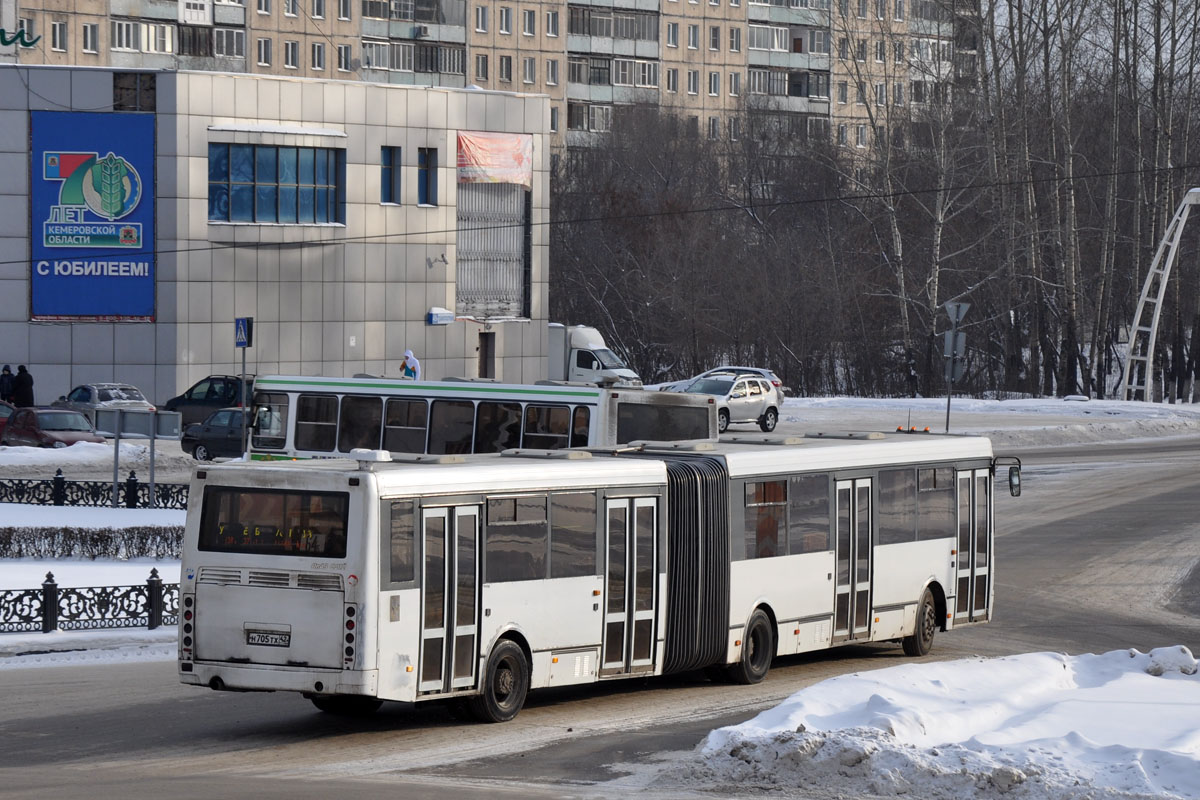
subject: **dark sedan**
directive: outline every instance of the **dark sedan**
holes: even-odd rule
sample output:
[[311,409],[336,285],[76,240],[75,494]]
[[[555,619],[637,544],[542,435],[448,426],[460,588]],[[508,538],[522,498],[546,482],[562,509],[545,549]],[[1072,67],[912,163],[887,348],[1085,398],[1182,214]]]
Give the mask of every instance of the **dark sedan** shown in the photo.
[[239,457],[243,455],[242,438],[243,412],[242,408],[225,408],[214,412],[202,422],[189,425],[184,429],[181,440],[181,446],[184,451],[192,454],[196,460],[206,461],[219,457]]
[[62,448],[81,442],[104,443],[105,439],[97,434],[86,416],[77,411],[49,407],[17,408],[10,416],[0,439],[0,445]]

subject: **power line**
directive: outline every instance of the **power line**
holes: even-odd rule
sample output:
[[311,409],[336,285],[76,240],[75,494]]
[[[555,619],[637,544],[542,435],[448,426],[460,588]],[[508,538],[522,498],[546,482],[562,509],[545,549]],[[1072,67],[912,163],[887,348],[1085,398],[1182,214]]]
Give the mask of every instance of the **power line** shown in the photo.
[[[764,209],[887,200],[944,192],[977,191],[1006,187],[1016,187],[1073,181],[1081,181],[1187,170],[1200,168],[1200,164],[1182,164],[1159,168],[1155,167],[1077,174],[1070,178],[1055,176],[1017,180],[980,182],[924,189],[899,190],[888,193],[861,193],[748,204],[728,203],[697,208],[604,215],[563,220],[549,220],[542,222],[530,222],[531,227],[593,224],[606,222],[639,220],[744,211],[748,207]],[[377,242],[386,243],[411,237],[423,237],[524,227],[524,222],[396,233],[376,234],[308,242],[220,242],[201,247],[185,247],[173,249],[157,249],[152,253],[156,256],[212,252],[236,248],[283,249]],[[27,264],[29,259],[8,259],[0,264]]]

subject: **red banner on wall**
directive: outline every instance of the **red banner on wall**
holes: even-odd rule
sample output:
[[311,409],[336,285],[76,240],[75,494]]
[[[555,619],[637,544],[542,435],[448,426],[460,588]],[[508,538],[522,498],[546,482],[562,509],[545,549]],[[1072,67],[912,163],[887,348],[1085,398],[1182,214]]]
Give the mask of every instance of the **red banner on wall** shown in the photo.
[[488,132],[458,132],[457,182],[474,182],[520,184],[531,190],[532,186],[532,135]]

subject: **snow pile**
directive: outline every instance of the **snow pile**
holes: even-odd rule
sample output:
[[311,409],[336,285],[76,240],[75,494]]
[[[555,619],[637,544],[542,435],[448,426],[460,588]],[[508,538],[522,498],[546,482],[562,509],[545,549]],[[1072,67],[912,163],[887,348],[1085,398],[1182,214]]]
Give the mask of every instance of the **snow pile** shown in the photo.
[[812,796],[906,796],[926,798],[1082,798],[1121,797],[1200,798],[1200,683],[1196,660],[1185,646],[1142,652],[1132,650],[1074,657],[1043,652],[1002,658],[914,664],[833,678],[799,692],[780,705],[740,725],[713,731],[697,749],[692,761],[670,777],[689,785],[722,785]]

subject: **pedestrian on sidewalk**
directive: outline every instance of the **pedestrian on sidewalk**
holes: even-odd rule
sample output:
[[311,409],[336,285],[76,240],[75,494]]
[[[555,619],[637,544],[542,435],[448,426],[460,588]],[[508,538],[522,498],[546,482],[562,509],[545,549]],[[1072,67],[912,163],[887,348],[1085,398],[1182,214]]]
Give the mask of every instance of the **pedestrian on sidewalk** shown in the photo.
[[11,371],[11,365],[5,364],[0,372],[0,401],[11,403],[13,398],[14,384],[15,379]]
[[416,358],[411,349],[406,349],[404,354],[405,356],[402,372],[402,377],[406,379],[420,380],[421,374],[421,368],[419,360]]
[[32,376],[28,371],[25,365],[19,365],[13,384],[13,405],[17,407],[31,407],[35,405],[33,388],[34,382]]

